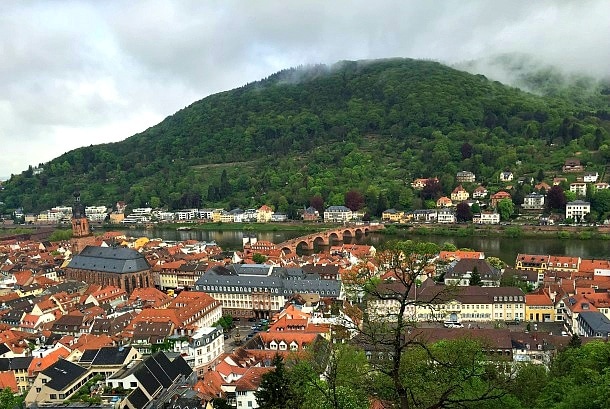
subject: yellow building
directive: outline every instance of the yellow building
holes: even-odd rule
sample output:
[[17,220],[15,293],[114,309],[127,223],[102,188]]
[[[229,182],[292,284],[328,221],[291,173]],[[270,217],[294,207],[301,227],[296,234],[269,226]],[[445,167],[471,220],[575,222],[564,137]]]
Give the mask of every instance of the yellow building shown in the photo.
[[224,209],[214,209],[212,212],[212,221],[215,222],[221,222],[222,219],[222,215],[224,211]]
[[273,210],[268,206],[266,205],[262,205],[257,211],[257,222],[264,223],[269,222],[273,213]]
[[516,260],[515,265],[515,269],[522,270],[535,271],[540,273],[544,272],[548,269],[549,255],[538,255],[522,254],[518,254]]
[[451,196],[451,200],[454,202],[459,202],[464,201],[469,199],[470,195],[462,186],[463,185],[459,185],[452,191]]
[[544,294],[530,294],[526,295],[526,316],[524,320],[534,322],[555,322],[555,309],[554,304],[547,294],[543,293]]
[[382,219],[383,221],[396,222],[400,222],[404,215],[404,212],[393,209],[387,209],[389,210],[385,210],[382,214]]

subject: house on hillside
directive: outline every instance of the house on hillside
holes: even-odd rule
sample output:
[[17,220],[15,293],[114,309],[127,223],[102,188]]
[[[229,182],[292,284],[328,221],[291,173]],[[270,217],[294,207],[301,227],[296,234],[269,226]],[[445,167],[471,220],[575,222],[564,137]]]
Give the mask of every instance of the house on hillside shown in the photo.
[[596,183],[599,177],[599,173],[597,172],[586,172],[583,177],[583,181],[586,183]]
[[591,212],[590,203],[580,200],[577,200],[566,203],[566,218],[574,220],[575,222],[579,222],[584,221],[585,216]]
[[302,216],[304,221],[315,221],[319,220],[320,216],[319,211],[314,208],[314,207],[311,206],[305,209],[304,210]]
[[456,181],[460,183],[470,183],[475,182],[476,178],[475,174],[473,172],[467,171],[458,171],[456,175]]
[[273,213],[273,211],[269,206],[265,205],[262,205],[257,211],[257,222],[262,223],[266,223],[270,221]]
[[575,182],[570,184],[569,190],[579,196],[586,196],[587,184],[583,182]]
[[584,171],[584,167],[581,163],[579,159],[572,158],[566,160],[562,168],[563,172],[580,172]]
[[502,171],[504,172],[500,172],[499,178],[501,182],[505,182],[512,181],[514,177],[513,173],[509,171]]
[[492,207],[497,207],[498,202],[502,200],[507,199],[512,200],[511,195],[507,192],[503,191],[499,191],[491,196],[491,201],[490,203]]
[[449,198],[445,196],[441,196],[436,202],[436,207],[439,208],[451,207],[453,205],[453,201]]
[[472,195],[473,199],[481,199],[486,198],[488,194],[488,190],[483,186],[479,186],[474,190]]
[[523,209],[532,210],[539,210],[544,208],[545,202],[545,196],[541,194],[536,193],[532,193],[524,196],[524,202],[522,206]]
[[462,185],[459,185],[452,191],[451,196],[451,200],[454,202],[459,202],[464,201],[469,199],[470,195],[463,187]]

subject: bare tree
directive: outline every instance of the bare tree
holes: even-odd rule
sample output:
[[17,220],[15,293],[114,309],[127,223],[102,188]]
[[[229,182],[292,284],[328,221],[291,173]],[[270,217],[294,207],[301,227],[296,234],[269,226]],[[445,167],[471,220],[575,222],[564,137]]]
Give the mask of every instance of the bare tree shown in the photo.
[[[437,321],[445,318],[441,307],[455,295],[456,287],[437,285],[425,279],[434,273],[435,261],[440,248],[433,243],[407,241],[391,242],[387,249],[380,252],[378,259],[380,274],[370,269],[361,269],[360,275],[367,298],[367,308],[358,340],[369,353],[369,362],[374,370],[385,377],[390,384],[400,409],[422,408],[440,408],[459,407],[460,402],[466,405],[470,402],[499,399],[504,393],[495,387],[483,388],[477,393],[462,395],[457,392],[455,383],[448,383],[446,389],[435,395],[436,399],[430,399],[431,395],[423,399],[417,382],[410,382],[408,374],[413,368],[408,355],[417,350],[423,353],[428,364],[427,370],[437,370],[451,367],[451,360],[446,357],[437,357],[434,350],[427,341],[424,335],[425,331],[418,326],[418,316]],[[473,369],[464,380],[480,376],[481,372]]]

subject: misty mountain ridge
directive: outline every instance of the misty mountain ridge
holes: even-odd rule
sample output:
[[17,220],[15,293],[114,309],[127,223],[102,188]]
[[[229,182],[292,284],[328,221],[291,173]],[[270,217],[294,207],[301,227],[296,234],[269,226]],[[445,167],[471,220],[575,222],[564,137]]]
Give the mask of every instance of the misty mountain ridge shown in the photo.
[[606,78],[598,78],[588,73],[583,73],[576,70],[549,64],[530,54],[518,53],[504,53],[452,65],[455,68],[475,74],[482,74],[493,80],[501,82],[541,96],[563,97],[577,104],[602,109],[607,109],[610,102],[610,72]]
[[152,205],[170,208],[203,207],[246,208],[269,204],[277,210],[293,215],[317,195],[327,204],[343,204],[345,192],[356,189],[364,196],[366,209],[374,215],[390,207],[405,209],[421,206],[417,193],[409,187],[414,177],[439,176],[447,195],[455,186],[455,174],[462,169],[474,172],[481,183],[494,183],[500,170],[510,169],[518,175],[534,174],[541,170],[550,173],[560,168],[566,157],[578,156],[585,165],[602,168],[610,154],[608,110],[599,108],[599,100],[579,100],[561,93],[537,95],[431,61],[404,59],[342,61],[330,66],[316,65],[283,70],[257,82],[206,97],[175,113],[156,125],[121,142],[78,148],[44,164],[41,174],[30,169],[6,182],[0,197],[7,209],[21,207],[30,212],[69,202],[74,188],[80,189],[83,203],[112,205],[121,199],[133,207]]

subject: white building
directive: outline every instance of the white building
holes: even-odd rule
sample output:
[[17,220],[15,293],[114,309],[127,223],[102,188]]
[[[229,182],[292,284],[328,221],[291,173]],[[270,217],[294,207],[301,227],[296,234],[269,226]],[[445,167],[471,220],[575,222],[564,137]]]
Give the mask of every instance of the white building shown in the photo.
[[580,222],[583,221],[585,216],[590,213],[591,209],[590,208],[590,203],[580,200],[569,202],[566,205],[566,218],[572,219],[576,222]]
[[324,213],[324,222],[334,222],[341,223],[351,221],[353,217],[352,211],[345,206],[329,206]]
[[195,220],[199,216],[199,212],[198,209],[185,209],[176,212],[175,215],[176,220],[181,221],[190,221]]
[[479,214],[475,214],[473,217],[473,223],[476,224],[499,224],[500,222],[500,214],[496,212],[483,212]]
[[107,207],[105,206],[89,206],[85,208],[85,213],[88,219],[93,222],[102,222],[106,219],[107,215]]
[[570,186],[569,190],[577,195],[581,196],[585,196],[586,194],[587,184],[582,182],[575,182],[570,184]]
[[209,370],[213,370],[218,362],[218,359],[224,351],[224,339],[222,327],[203,327],[198,329],[190,336],[188,341],[177,341],[174,345],[174,352],[181,354],[185,360],[198,376],[203,376]]
[[440,223],[444,223],[448,224],[451,223],[455,223],[456,221],[455,213],[452,211],[448,209],[442,209],[444,210],[439,210],[437,213],[437,222]]
[[593,183],[597,182],[599,176],[598,172],[587,172],[589,173],[585,173],[583,177],[583,181],[587,183]]
[[539,210],[544,208],[545,202],[545,196],[541,194],[536,193],[532,193],[525,196],[523,206],[522,204],[523,209],[535,210]]

